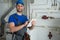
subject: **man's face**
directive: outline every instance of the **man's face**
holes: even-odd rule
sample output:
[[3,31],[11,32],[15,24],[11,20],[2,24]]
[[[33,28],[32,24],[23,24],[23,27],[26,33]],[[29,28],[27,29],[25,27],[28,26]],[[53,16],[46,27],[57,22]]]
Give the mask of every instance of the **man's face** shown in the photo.
[[17,4],[19,5],[16,5],[17,12],[22,12],[24,10],[24,6],[21,4]]

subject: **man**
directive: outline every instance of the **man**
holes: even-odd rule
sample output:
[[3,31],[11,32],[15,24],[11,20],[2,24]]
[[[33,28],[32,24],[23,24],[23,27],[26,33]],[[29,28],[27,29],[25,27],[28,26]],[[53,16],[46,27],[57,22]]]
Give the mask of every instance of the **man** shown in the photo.
[[[24,37],[24,35],[27,31],[27,27],[26,27],[28,23],[28,19],[27,16],[23,15],[22,13],[24,9],[24,4],[22,0],[18,0],[16,3],[16,7],[17,13],[13,14],[10,16],[8,21],[9,25],[10,31],[15,34],[15,36],[14,40],[24,40],[23,35]],[[34,21],[32,21],[32,26],[28,28],[30,29],[33,29],[34,23]]]

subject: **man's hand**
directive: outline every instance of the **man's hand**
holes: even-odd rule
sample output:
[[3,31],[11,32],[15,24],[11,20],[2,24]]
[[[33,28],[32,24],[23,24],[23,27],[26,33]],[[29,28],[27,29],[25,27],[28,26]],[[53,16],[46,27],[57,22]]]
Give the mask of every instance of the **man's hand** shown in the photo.
[[32,20],[31,25],[32,23],[31,27],[27,27],[31,30],[33,29],[36,22],[35,20]]
[[24,26],[27,26],[28,25],[28,21],[27,20],[24,24]]
[[32,26],[34,26],[36,22],[34,19],[31,23],[32,23]]

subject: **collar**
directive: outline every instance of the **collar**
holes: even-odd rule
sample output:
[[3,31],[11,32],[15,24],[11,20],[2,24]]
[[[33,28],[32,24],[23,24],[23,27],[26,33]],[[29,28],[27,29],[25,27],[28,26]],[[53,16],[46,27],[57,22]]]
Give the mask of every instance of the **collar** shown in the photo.
[[22,13],[18,13],[17,11],[17,15],[22,15]]

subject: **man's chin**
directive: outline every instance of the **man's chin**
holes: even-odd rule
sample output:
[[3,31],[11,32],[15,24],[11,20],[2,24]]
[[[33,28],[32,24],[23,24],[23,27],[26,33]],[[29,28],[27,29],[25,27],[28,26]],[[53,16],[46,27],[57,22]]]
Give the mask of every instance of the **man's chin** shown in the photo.
[[20,11],[16,11],[18,12],[22,12],[21,9]]

